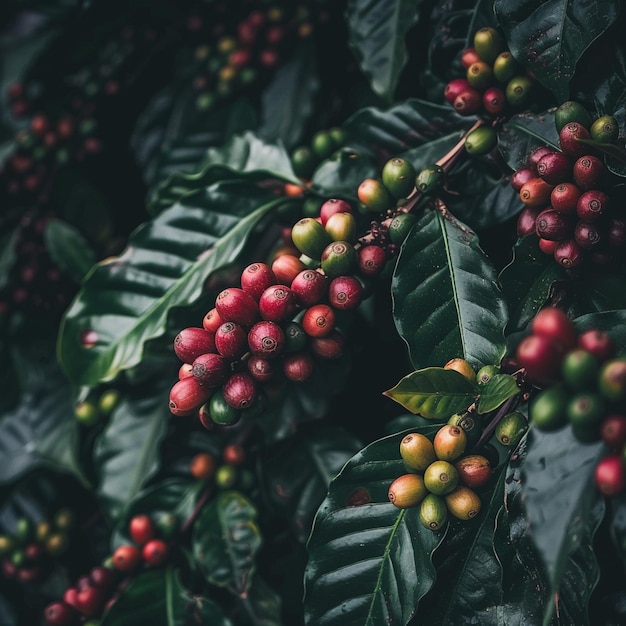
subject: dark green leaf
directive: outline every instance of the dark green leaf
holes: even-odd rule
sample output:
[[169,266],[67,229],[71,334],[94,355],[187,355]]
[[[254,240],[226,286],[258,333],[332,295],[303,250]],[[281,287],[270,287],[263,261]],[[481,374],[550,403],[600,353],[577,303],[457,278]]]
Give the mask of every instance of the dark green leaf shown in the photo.
[[7,284],[9,278],[9,274],[14,264],[16,258],[15,247],[20,235],[20,228],[16,228],[6,233],[0,238],[0,289],[3,289]]
[[570,556],[580,546],[584,536],[588,536],[592,508],[596,502],[597,495],[593,481],[593,475],[596,464],[606,452],[603,443],[581,444],[572,433],[571,428],[567,427],[555,432],[543,433],[531,428],[527,436],[528,451],[522,466],[522,496],[524,500],[530,536],[546,568],[549,589],[556,592],[561,584]]
[[333,197],[341,197],[357,203],[357,189],[361,182],[366,178],[376,177],[378,170],[372,158],[360,152],[347,148],[343,148],[321,164],[316,170],[312,178],[312,190],[324,198]]
[[409,414],[404,414],[394,418],[385,425],[385,434],[394,434],[403,430],[413,430],[433,425],[431,421],[419,415]]
[[417,369],[429,365],[440,365],[455,357],[465,358],[475,369],[486,364],[499,363],[505,351],[504,330],[507,319],[506,304],[496,283],[495,272],[489,260],[480,248],[475,233],[449,215],[436,210],[427,210],[412,230],[401,249],[392,281],[393,313],[399,333],[408,344],[412,363]]
[[511,53],[528,68],[542,85],[553,92],[560,103],[569,98],[569,84],[574,74],[577,62],[590,44],[607,30],[619,14],[619,3],[613,0],[596,0],[592,2],[578,3],[566,0],[495,0],[494,9],[504,33]]
[[245,623],[251,626],[283,626],[284,623],[281,615],[281,597],[256,573],[252,579],[250,586],[245,597],[240,597],[239,602],[242,606],[240,610],[241,617],[246,620]]
[[59,268],[70,276],[77,282],[81,282],[96,261],[95,253],[77,229],[58,219],[52,219],[47,222],[44,236],[47,248],[53,260]]
[[[85,281],[82,290],[69,309],[61,326],[59,341],[59,358],[68,377],[76,384],[94,385],[99,382],[113,379],[120,372],[141,362],[145,341],[163,335],[170,308],[190,305],[202,295],[204,281],[212,272],[233,262],[241,251],[253,227],[278,204],[271,193],[241,182],[223,182],[211,186],[186,198],[185,204],[177,204],[139,229],[130,237],[129,246],[120,257],[99,263]],[[94,341],[85,341],[85,335],[94,337]]]
[[480,387],[480,396],[477,407],[478,413],[486,413],[495,409],[502,405],[505,401],[519,393],[520,391],[515,378],[507,374],[496,374],[484,385]]
[[212,584],[227,588],[236,595],[245,596],[256,567],[256,557],[262,541],[256,520],[257,510],[248,499],[238,492],[224,492],[217,495],[202,511],[193,526],[192,544],[194,557],[203,569],[206,579]]
[[518,240],[513,249],[513,259],[500,273],[499,279],[509,310],[509,321],[507,327],[507,333],[523,330],[548,299],[551,289],[555,282],[564,278],[564,271],[554,260],[551,256],[545,254],[538,248],[538,238],[533,234]]
[[293,526],[293,533],[303,543],[309,536],[313,518],[327,492],[329,484],[350,457],[361,447],[356,439],[338,426],[325,426],[325,427],[281,443],[268,449],[263,465],[269,499]]
[[232,626],[231,622],[224,614],[217,604],[207,598],[187,592],[182,585],[177,574],[172,567],[143,572],[131,580],[108,611],[104,615],[100,622],[101,626],[136,626],[140,624],[149,624],[153,626],[200,626],[208,624],[216,626]]
[[350,42],[362,70],[369,79],[373,90],[388,101],[392,101],[401,71],[407,60],[405,40],[406,34],[418,21],[417,2],[410,0],[399,0],[391,5],[384,0],[349,0],[346,11]]
[[[305,573],[305,621],[312,626],[373,626],[385,623],[406,624],[417,611],[419,601],[431,588],[435,579],[435,570],[431,561],[432,554],[443,539],[443,534],[427,530],[419,521],[417,508],[399,509],[389,502],[387,495],[390,484],[398,477],[406,472],[399,454],[399,445],[405,431],[374,442],[355,455],[331,483],[328,495],[317,514],[308,546],[309,558]],[[428,436],[433,436],[439,426],[432,426],[419,431]]]
[[620,494],[610,500],[610,531],[613,543],[618,552],[622,562],[626,562],[626,495]]
[[441,421],[445,421],[452,415],[468,408],[480,393],[480,389],[463,375],[454,370],[437,367],[428,367],[414,372],[404,377],[397,385],[383,393],[394,400],[413,413],[418,414],[426,418]]
[[538,114],[527,112],[515,115],[503,123],[498,132],[498,149],[511,169],[516,170],[526,166],[528,155],[537,147],[546,145],[560,151],[560,145],[554,119],[554,109]]
[[302,135],[303,129],[312,116],[314,99],[320,89],[320,82],[316,71],[315,50],[311,40],[302,41],[291,54],[289,60],[278,68],[271,83],[265,88],[262,99],[261,119],[258,131],[260,137],[270,142],[282,141],[288,149],[292,149],[303,139]]
[[96,490],[96,494],[109,515],[114,518],[120,516],[123,510],[157,470],[160,458],[159,448],[167,430],[168,421],[171,417],[168,406],[168,397],[169,385],[160,379],[142,388],[135,388],[123,398],[112,414],[110,420],[96,442],[93,455],[96,469],[99,478]]

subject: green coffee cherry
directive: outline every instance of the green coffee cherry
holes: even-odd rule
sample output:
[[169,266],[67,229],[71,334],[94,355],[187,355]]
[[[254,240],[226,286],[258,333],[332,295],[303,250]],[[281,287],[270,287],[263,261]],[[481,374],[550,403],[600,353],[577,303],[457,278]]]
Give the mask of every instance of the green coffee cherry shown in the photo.
[[435,194],[444,186],[446,175],[444,169],[440,166],[435,164],[431,166],[426,167],[419,172],[416,178],[416,188],[422,193],[427,196]]
[[466,136],[464,145],[467,152],[473,156],[479,156],[487,154],[493,150],[497,144],[497,133],[495,129],[491,127],[483,126],[472,131]]
[[493,64],[498,55],[504,50],[505,43],[498,31],[490,27],[484,27],[475,32],[473,42],[473,46],[480,58],[486,63]]
[[432,493],[425,496],[420,506],[419,517],[420,521],[424,527],[430,530],[435,531],[441,530],[447,522],[448,512],[444,499]]
[[234,487],[237,481],[238,473],[236,466],[226,464],[217,468],[214,478],[216,484],[219,488],[226,489],[230,489]]
[[335,144],[336,148],[342,147],[346,140],[346,132],[342,128],[338,127],[333,127],[328,131]]
[[395,200],[381,181],[371,178],[362,180],[357,190],[357,195],[361,203],[371,212],[384,212],[395,207]]
[[105,416],[110,415],[115,408],[119,402],[120,398],[120,394],[119,390],[115,389],[108,389],[102,393],[98,399],[98,409],[101,414]]
[[495,431],[496,439],[503,445],[508,446],[512,446],[516,445],[528,428],[528,423],[526,418],[520,411],[514,411],[504,416],[497,425]]
[[466,72],[466,77],[471,86],[481,92],[487,89],[494,81],[494,76],[493,71],[490,65],[482,61],[478,61],[471,64]]
[[76,420],[84,426],[92,426],[98,422],[100,418],[100,414],[96,406],[91,401],[84,401],[79,403],[75,407],[74,412]]
[[156,514],[153,519],[159,535],[164,541],[170,540],[174,538],[178,530],[179,521],[176,515],[170,512],[162,512]]
[[425,436],[419,433],[410,433],[403,438],[400,444],[400,454],[408,470],[412,471],[422,472],[432,463],[437,460],[434,449],[433,443]]
[[320,215],[320,210],[322,202],[319,198],[311,197],[305,199],[302,205],[302,215],[305,217],[310,217],[315,218]]
[[518,75],[510,80],[507,84],[505,89],[505,93],[507,101],[511,106],[519,108],[526,106],[530,100],[533,89],[533,81],[526,76]]
[[345,212],[331,215],[328,219],[324,227],[332,240],[333,241],[346,241],[352,243],[356,240],[357,230],[357,225],[355,217],[350,213]]
[[495,79],[502,84],[506,84],[513,78],[522,72],[522,68],[509,51],[504,51],[497,56],[493,64],[493,71]]
[[412,164],[404,159],[400,158],[392,158],[385,163],[382,172],[382,183],[396,200],[404,198],[410,194],[414,187],[416,172]]
[[11,560],[12,565],[18,568],[24,565],[26,561],[26,557],[24,551],[19,549],[13,551],[10,557],[10,562]]
[[481,425],[474,416],[468,413],[459,413],[451,416],[447,423],[451,425],[457,426],[463,429],[467,438],[467,448],[472,448],[479,440],[483,430]]
[[14,534],[14,538],[19,544],[23,544],[28,542],[31,538],[33,534],[33,528],[32,524],[29,519],[25,517],[22,517],[17,520],[15,531]]
[[610,401],[615,402],[623,401],[626,397],[626,360],[622,359],[613,359],[603,364],[598,379],[598,387],[603,397]]
[[420,475],[409,473],[396,478],[389,487],[388,494],[389,501],[397,507],[403,509],[413,507],[419,505],[428,493],[424,484],[424,480]]
[[394,217],[389,226],[388,232],[391,240],[394,244],[398,245],[402,244],[417,221],[417,217],[411,213],[401,213]]
[[583,105],[574,101],[566,101],[559,106],[555,112],[555,124],[557,132],[560,132],[564,126],[571,122],[576,122],[589,129],[592,123],[591,117],[589,113]]
[[500,367],[493,365],[486,365],[479,369],[476,375],[476,381],[478,385],[484,385],[488,383],[494,376],[500,372]]
[[458,473],[455,467],[447,461],[439,460],[428,466],[424,473],[424,482],[428,491],[437,495],[444,495],[451,492],[458,485]]
[[597,141],[605,143],[615,143],[619,136],[619,126],[617,120],[613,117],[608,115],[604,115],[595,120],[591,125],[589,131],[591,138]]
[[331,134],[327,131],[322,130],[315,134],[312,139],[311,146],[314,154],[321,160],[330,157],[337,147],[337,146]]
[[530,406],[530,418],[533,424],[541,430],[550,431],[555,430],[563,426],[567,423],[567,406],[569,399],[569,395],[564,389],[557,387],[541,390]]
[[598,394],[592,393],[582,393],[574,396],[569,402],[567,406],[567,415],[571,423],[584,429],[588,428],[590,429],[598,425],[607,413],[607,408],[605,400]]
[[283,328],[285,339],[284,352],[290,353],[303,349],[306,343],[308,336],[300,323],[293,321],[286,323]]
[[448,511],[455,517],[462,520],[469,520],[475,517],[480,511],[482,503],[479,496],[471,489],[465,486],[458,486],[455,490],[445,496],[444,500]]
[[308,217],[301,219],[293,225],[291,234],[294,245],[304,254],[314,259],[319,259],[323,251],[331,242],[330,236],[320,222],[313,218]]
[[357,266],[358,260],[358,254],[353,245],[348,242],[342,241],[335,241],[328,245],[323,251],[321,255],[321,268],[328,277],[334,277],[351,274]]
[[309,179],[312,175],[318,163],[318,158],[310,148],[306,146],[300,146],[293,151],[291,158],[292,166],[295,174],[300,178]]
[[209,413],[212,421],[217,424],[222,425],[231,425],[237,423],[241,417],[241,412],[229,405],[224,398],[221,389],[217,389],[212,395],[209,401]]
[[573,389],[594,389],[596,385],[600,367],[598,360],[590,353],[581,349],[575,349],[566,354],[562,363],[562,376],[566,383]]

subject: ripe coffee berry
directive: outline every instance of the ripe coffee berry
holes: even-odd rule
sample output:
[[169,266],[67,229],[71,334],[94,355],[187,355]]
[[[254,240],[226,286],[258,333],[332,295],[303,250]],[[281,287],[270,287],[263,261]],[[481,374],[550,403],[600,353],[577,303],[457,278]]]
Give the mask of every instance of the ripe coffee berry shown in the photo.
[[145,514],[137,515],[131,518],[129,525],[129,535],[134,542],[141,545],[154,538],[156,533],[154,525],[150,517]]
[[120,545],[114,552],[112,556],[112,564],[115,569],[123,573],[131,573],[139,566],[142,557],[141,553],[137,547],[130,545]]
[[339,213],[351,213],[352,209],[349,203],[341,199],[332,198],[325,201],[320,208],[320,217],[322,225],[325,226],[329,218],[333,215]]
[[213,334],[203,328],[189,327],[180,331],[174,340],[174,350],[179,359],[186,363],[192,363],[199,356],[205,353],[214,351],[216,346]]
[[46,607],[44,611],[44,617],[46,626],[72,626],[80,621],[76,610],[65,602],[53,602]]
[[554,260],[560,265],[566,269],[573,269],[581,265],[584,260],[582,249],[578,245],[573,238],[565,241],[560,242],[554,252]]
[[599,247],[603,242],[603,238],[598,226],[594,223],[579,221],[576,225],[574,232],[574,238],[577,244],[582,248],[586,250],[591,250]]
[[577,342],[578,347],[592,354],[599,362],[603,362],[613,357],[615,353],[615,345],[613,340],[607,332],[595,329],[586,331],[579,335]]
[[524,167],[519,169],[514,172],[511,178],[511,184],[514,190],[518,192],[520,191],[522,186],[531,179],[535,177],[536,173],[532,169],[528,167]]
[[561,241],[570,237],[573,233],[573,223],[567,216],[552,209],[548,209],[541,212],[536,219],[535,226],[537,235],[542,238],[554,241]]
[[250,330],[248,334],[248,345],[253,355],[268,358],[272,358],[279,355],[283,352],[285,341],[284,333],[281,327],[276,323],[269,321],[259,321]]
[[610,455],[601,460],[596,467],[594,475],[596,486],[601,493],[606,496],[611,497],[615,496],[622,492],[626,486],[626,473],[624,467],[624,463],[619,455]]
[[565,181],[571,178],[572,168],[572,158],[560,152],[555,151],[546,154],[540,158],[537,164],[537,172],[542,179],[548,183],[555,185]]
[[577,339],[577,334],[573,324],[564,311],[554,307],[546,307],[537,313],[531,324],[532,332],[536,335],[542,336],[547,338],[559,346],[564,350],[570,349],[576,345]]
[[246,372],[232,374],[222,386],[222,392],[224,400],[228,405],[236,410],[242,410],[252,406],[257,396],[257,386],[252,377]]
[[249,373],[254,379],[260,382],[267,382],[275,376],[276,371],[276,367],[273,363],[272,360],[259,356],[252,355],[247,361],[246,365]]
[[261,295],[266,288],[277,282],[276,277],[270,266],[264,263],[254,263],[247,266],[243,271],[241,275],[241,288],[248,294],[258,301]]
[[573,167],[573,177],[576,184],[583,190],[589,190],[595,188],[599,184],[604,172],[604,164],[600,159],[592,155],[584,155],[577,159]]
[[574,183],[560,183],[553,188],[550,197],[550,202],[553,209],[561,213],[568,214],[576,214],[577,202],[581,195],[581,191]]
[[191,372],[193,377],[202,385],[209,387],[215,387],[220,385],[225,379],[228,373],[228,365],[225,359],[221,355],[214,353],[209,353],[201,355],[193,362]]
[[100,588],[104,590],[108,590],[112,589],[116,582],[118,577],[115,570],[102,566],[96,566],[91,569],[89,576],[92,586]]
[[223,461],[228,464],[237,466],[242,464],[246,458],[246,454],[245,450],[242,445],[234,444],[228,444],[224,449],[222,455]]
[[314,362],[313,358],[309,352],[298,352],[286,355],[283,361],[283,372],[286,378],[293,382],[303,382],[311,376],[314,370]]
[[577,158],[586,155],[589,151],[589,146],[578,139],[590,139],[589,131],[579,123],[575,122],[570,122],[564,126],[559,133],[559,140],[562,151],[566,154]]
[[536,219],[541,211],[541,207],[527,207],[521,211],[518,217],[517,224],[517,233],[520,238],[536,232]]
[[200,480],[206,480],[212,478],[216,470],[217,464],[215,456],[209,453],[197,453],[192,459],[190,465],[190,472],[192,476]]
[[307,307],[318,303],[325,299],[328,287],[328,281],[324,275],[312,269],[306,269],[298,273],[291,283],[291,289],[294,293],[298,303],[302,306]]
[[259,312],[257,303],[253,297],[241,289],[235,288],[227,288],[218,294],[215,303],[215,307],[221,318],[244,326],[251,326],[259,317]]
[[159,539],[153,539],[144,545],[142,551],[141,555],[147,566],[152,567],[159,567],[165,564],[169,558],[169,549],[166,543]]
[[333,359],[337,358],[343,354],[345,347],[345,338],[339,331],[333,330],[330,334],[325,337],[312,338],[310,342],[310,348],[314,355],[322,358]]
[[548,337],[537,335],[530,335],[522,340],[517,348],[516,357],[519,364],[526,369],[527,375],[531,380],[542,381],[554,379],[558,375],[563,354],[561,349]]
[[328,297],[330,305],[339,310],[353,310],[360,304],[363,298],[363,288],[360,282],[355,278],[351,276],[339,276],[331,281],[328,292]]
[[272,271],[276,279],[266,287],[270,287],[273,284],[281,283],[282,284],[291,284],[294,278],[302,271],[306,268],[305,264],[297,257],[291,254],[282,254],[276,258],[272,264]]
[[215,334],[219,326],[225,322],[220,316],[215,307],[207,312],[203,319],[203,328],[210,333]]
[[264,320],[277,322],[284,321],[292,317],[297,308],[297,302],[295,293],[290,288],[285,285],[273,285],[264,291],[259,301],[259,308],[261,316]]
[[317,304],[310,307],[305,311],[301,321],[302,326],[307,335],[311,337],[324,337],[334,330],[335,326],[335,314],[332,308],[325,304]]
[[170,391],[169,398],[169,408],[172,414],[179,416],[189,415],[192,413],[209,398],[211,392],[209,388],[199,384],[197,380],[192,376],[181,379],[175,383]]
[[238,359],[245,353],[248,347],[247,338],[248,334],[244,327],[231,321],[222,324],[217,330],[215,334],[215,345],[220,355],[227,359]]
[[471,89],[472,89],[469,81],[465,78],[458,78],[452,80],[445,86],[444,91],[444,98],[452,105],[457,97]]
[[360,274],[367,277],[373,277],[379,275],[384,268],[387,260],[387,254],[379,245],[368,245],[359,249],[358,254],[358,269]]

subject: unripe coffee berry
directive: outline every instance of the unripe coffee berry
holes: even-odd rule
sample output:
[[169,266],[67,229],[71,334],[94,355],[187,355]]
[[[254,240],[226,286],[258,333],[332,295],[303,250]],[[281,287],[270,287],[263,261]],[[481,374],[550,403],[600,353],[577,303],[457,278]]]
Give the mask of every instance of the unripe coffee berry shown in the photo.
[[457,357],[451,359],[444,364],[443,368],[447,370],[452,370],[456,371],[461,374],[470,381],[474,382],[476,378],[476,373],[469,362],[462,358]]
[[416,173],[415,169],[411,163],[402,158],[396,157],[387,161],[383,167],[381,175],[383,184],[396,200],[407,197],[413,189]]
[[513,78],[521,73],[522,69],[518,62],[514,58],[509,51],[502,51],[495,59],[493,63],[493,70],[495,78],[499,83],[506,84]]
[[314,370],[314,360],[310,353],[303,351],[285,355],[282,365],[284,374],[287,379],[293,382],[303,382],[311,376]]
[[248,346],[247,337],[248,333],[244,327],[232,321],[227,321],[218,328],[215,334],[215,346],[220,355],[227,359],[239,359],[247,350]]
[[222,392],[225,402],[236,410],[242,410],[252,406],[257,396],[257,386],[253,378],[248,373],[240,372],[231,375],[222,386]]
[[[402,244],[414,226],[417,223],[417,219],[415,215],[411,213],[401,213],[393,218],[389,226],[389,235],[392,242],[393,243],[398,246]],[[420,188],[418,179],[418,188]]]
[[217,463],[215,456],[209,453],[198,453],[191,459],[190,468],[190,472],[193,477],[199,480],[207,480],[213,477],[216,469]]
[[191,372],[193,377],[202,385],[209,387],[217,387],[224,381],[228,373],[228,365],[223,356],[215,353],[207,353],[198,357],[193,363]]
[[458,486],[455,490],[445,496],[445,502],[449,512],[458,519],[465,520],[469,520],[475,517],[481,511],[481,501],[479,496],[472,490],[465,486]]
[[325,228],[329,235],[333,241],[345,241],[351,243],[355,241],[357,232],[357,224],[354,216],[350,213],[338,213],[331,216],[326,223]]
[[355,278],[351,276],[339,276],[331,281],[328,292],[328,299],[331,306],[339,310],[352,310],[358,307],[363,298],[363,288],[360,282]]
[[276,277],[270,266],[264,263],[257,263],[249,264],[244,270],[241,275],[241,288],[258,302],[261,295],[266,288],[277,282]]
[[432,463],[437,459],[433,444],[425,435],[418,433],[410,433],[403,438],[400,443],[400,454],[408,470],[422,472]]
[[288,254],[282,254],[273,261],[271,269],[276,279],[266,286],[267,289],[274,284],[290,284],[297,275],[306,268],[305,263],[299,258],[294,255]]
[[448,510],[445,503],[445,500],[441,497],[432,493],[428,493],[420,505],[419,516],[420,521],[424,527],[432,531],[438,531],[446,526],[448,515]]
[[248,345],[253,355],[260,356],[266,358],[272,358],[281,354],[283,350],[285,341],[284,333],[281,327],[277,324],[273,322],[264,320],[257,323],[252,327],[248,333]]
[[595,140],[604,143],[615,143],[619,136],[619,126],[617,120],[613,117],[609,115],[603,115],[595,120],[591,125],[589,129],[590,137]]
[[592,120],[590,114],[583,105],[575,101],[566,101],[559,106],[555,112],[555,123],[557,132],[560,132],[565,125],[571,122],[577,122],[587,129],[591,126]]
[[489,64],[493,64],[498,55],[504,50],[504,41],[498,31],[491,27],[483,27],[476,31],[473,38],[473,46],[476,52],[482,60]]
[[[434,164],[422,169],[417,175],[415,181],[416,188],[422,193],[427,196],[437,193],[444,185],[446,177],[445,171],[440,165]],[[393,225],[396,219],[401,218],[405,215],[413,217],[413,223],[418,220],[414,215],[405,213],[395,217],[390,226],[390,234]],[[398,241],[394,241],[392,236],[393,243],[401,244],[405,237]]]
[[494,128],[482,126],[470,132],[466,137],[464,144],[466,150],[470,155],[477,156],[488,154],[490,152],[497,146],[497,134]]
[[465,431],[461,428],[457,426],[446,424],[439,429],[434,438],[433,445],[436,457],[440,460],[449,461],[454,461],[464,452],[467,444],[467,437]]
[[438,495],[444,495],[454,490],[458,483],[458,473],[454,465],[444,460],[438,460],[427,467],[424,473],[424,482],[427,489],[432,493]]
[[310,307],[305,311],[301,321],[302,326],[307,335],[311,337],[323,337],[328,335],[335,327],[335,312],[331,307],[325,304],[317,304]]
[[338,213],[352,213],[352,208],[350,204],[344,200],[335,198],[333,198],[325,201],[321,206],[319,210],[319,215],[323,226],[325,226],[330,217]]
[[228,322],[230,321],[243,326],[251,326],[260,317],[256,300],[243,289],[235,288],[230,287],[224,290],[218,294],[215,303],[215,307],[221,318]]
[[521,188],[519,194],[520,199],[526,206],[539,207],[545,207],[548,203],[554,186],[546,182],[541,177],[535,177],[524,184]]
[[356,268],[358,258],[357,253],[353,245],[346,241],[335,241],[327,246],[324,250],[321,256],[321,265],[322,269],[327,276],[332,277],[350,273]]
[[513,411],[504,416],[496,426],[495,435],[497,440],[504,446],[515,446],[521,437],[526,431],[528,427],[528,423],[526,418],[520,411]]
[[526,76],[519,75],[512,78],[507,84],[505,89],[505,93],[507,101],[512,107],[520,108],[527,105],[532,95],[534,85],[532,80]]
[[301,219],[293,225],[291,234],[293,242],[300,252],[314,259],[319,259],[325,247],[331,242],[331,238],[321,223],[315,219],[306,217]]
[[259,301],[259,309],[262,319],[269,321],[279,322],[291,318],[297,309],[297,302],[296,295],[290,288],[285,285],[273,285],[264,291]]
[[222,323],[226,322],[220,316],[215,307],[206,313],[203,319],[203,328],[214,335],[217,330]]
[[179,359],[186,363],[192,363],[198,356],[215,350],[216,346],[213,334],[207,331],[203,328],[190,327],[182,330],[178,333],[174,340],[174,350]]
[[419,505],[428,493],[422,477],[416,474],[405,474],[395,479],[390,486],[388,492],[388,500],[397,507],[403,509],[413,507]]
[[363,180],[357,189],[357,196],[361,203],[371,212],[383,212],[395,206],[395,201],[393,197],[381,181],[371,178]]
[[471,86],[481,92],[485,91],[493,82],[494,80],[493,72],[491,66],[483,61],[478,61],[469,66],[466,72],[466,77]]
[[212,421],[216,424],[226,426],[236,424],[241,418],[241,412],[226,402],[222,390],[218,389],[211,397],[209,403],[209,414]]
[[192,413],[209,398],[211,392],[210,388],[199,384],[195,378],[191,376],[178,381],[173,386],[170,391],[169,398],[169,408],[171,413],[177,416],[184,416]]

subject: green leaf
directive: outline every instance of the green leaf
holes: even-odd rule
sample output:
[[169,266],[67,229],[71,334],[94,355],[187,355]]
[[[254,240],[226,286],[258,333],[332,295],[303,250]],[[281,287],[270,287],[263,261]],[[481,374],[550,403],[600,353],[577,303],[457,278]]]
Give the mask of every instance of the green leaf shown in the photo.
[[314,516],[326,494],[331,480],[335,477],[348,459],[361,447],[354,437],[338,426],[326,426],[280,443],[268,449],[263,464],[268,499],[292,525],[294,534],[303,543],[309,535]]
[[260,530],[256,522],[257,510],[249,500],[238,492],[225,492],[217,495],[202,511],[193,526],[192,545],[194,557],[202,568],[207,581],[215,585],[228,588],[231,592],[239,596],[245,596],[256,567],[256,556],[261,546]]
[[428,367],[414,372],[404,377],[397,385],[383,393],[413,413],[418,414],[426,418],[441,421],[446,420],[452,415],[468,408],[480,393],[480,388],[455,370],[436,367]]
[[613,544],[623,562],[626,562],[626,494],[619,494],[611,499],[609,513],[610,532]]
[[417,2],[409,0],[399,0],[391,5],[384,0],[349,0],[346,9],[346,15],[349,33],[349,40],[361,69],[369,79],[372,89],[386,100],[391,101],[401,73],[407,59],[405,40],[407,32],[418,22]]
[[187,198],[185,203],[177,204],[137,230],[130,238],[129,246],[121,256],[98,264],[85,280],[82,289],[67,312],[61,325],[58,347],[59,359],[67,375],[75,384],[94,385],[98,382],[112,380],[121,371],[132,367],[141,361],[145,342],[164,334],[170,308],[190,305],[202,295],[204,282],[211,273],[230,264],[237,258],[255,225],[279,203],[271,194],[248,184],[233,181],[215,184]]
[[516,170],[526,166],[528,156],[535,148],[546,145],[557,151],[561,149],[554,119],[554,109],[537,114],[528,112],[515,115],[504,122],[498,131],[498,149],[511,169]]
[[555,282],[564,278],[564,271],[554,260],[551,256],[545,254],[538,248],[538,238],[534,235],[530,235],[519,240],[513,248],[513,257],[511,261],[502,271],[498,277],[504,294],[510,315],[507,327],[507,333],[523,330],[545,303]]
[[152,214],[156,214],[178,202],[183,202],[187,196],[219,181],[240,179],[248,184],[273,179],[289,181],[298,184],[300,182],[293,172],[289,156],[282,146],[265,143],[250,131],[233,137],[227,145],[221,148],[208,148],[197,170],[189,173],[181,172],[174,172],[156,190],[149,204],[149,209]]
[[162,569],[143,572],[132,579],[100,621],[101,626],[136,626],[140,624],[149,624],[153,626],[201,626],[207,624],[218,626],[233,626],[216,603],[209,599],[195,594],[191,595],[181,584],[178,574],[172,567]]
[[284,623],[282,619],[281,612],[282,601],[280,595],[275,592],[266,581],[257,574],[255,574],[245,596],[239,598],[239,602],[242,606],[240,611],[245,618],[247,624],[251,626],[283,626]]
[[10,272],[16,260],[16,245],[20,235],[20,228],[16,228],[3,234],[0,240],[0,289],[3,289],[8,283]]
[[[431,588],[435,579],[435,570],[431,561],[432,554],[443,539],[444,533],[435,533],[425,528],[418,519],[418,508],[399,509],[388,501],[387,492],[392,481],[406,472],[399,454],[399,444],[406,431],[375,441],[352,458],[332,482],[326,499],[317,513],[308,546],[309,558],[305,572],[305,622],[313,626],[373,626],[385,623],[407,624],[416,611],[420,600]],[[433,436],[439,426],[419,430],[427,436]]]
[[463,357],[476,369],[486,364],[499,363],[505,351],[504,330],[507,319],[506,305],[496,281],[494,268],[480,247],[475,233],[449,215],[435,210],[427,210],[412,230],[402,246],[392,280],[393,314],[399,334],[408,343],[412,364],[418,369],[425,366],[442,364],[455,357]]
[[78,230],[72,226],[58,219],[52,219],[47,222],[43,237],[51,257],[60,269],[73,278],[76,282],[80,283],[96,261],[95,253]]
[[571,2],[567,0],[494,0],[494,10],[503,30],[511,53],[527,67],[542,85],[553,92],[560,103],[569,98],[569,85],[576,68],[576,64],[590,44],[606,31],[619,15],[619,2],[608,0],[596,0],[584,3]]
[[602,442],[587,444],[580,443],[573,435],[571,428],[567,427],[554,432],[542,433],[532,428],[527,435],[528,451],[522,466],[522,491],[529,528],[529,534],[545,566],[550,590],[558,591],[571,554],[579,547],[590,523],[592,509],[597,499],[593,476],[596,464],[605,455],[606,450]]
[[311,180],[312,185],[311,189],[323,198],[334,197],[341,197],[356,203],[358,201],[357,194],[358,185],[366,178],[371,178],[377,176],[378,170],[372,158],[361,152],[346,148],[341,148],[332,157],[326,160],[316,169]]
[[320,87],[320,81],[317,72],[314,46],[310,39],[305,39],[299,43],[286,62],[277,69],[271,82],[265,89],[262,97],[261,118],[258,130],[259,136],[267,141],[273,142],[281,140],[288,149],[293,149],[303,138],[301,133],[314,112],[313,104]]
[[161,378],[144,387],[134,388],[122,398],[95,444],[93,454],[93,460],[99,479],[95,493],[111,518],[117,518],[158,469],[160,460],[159,448],[167,430],[168,422],[171,418],[168,406],[169,385]]
[[478,413],[487,413],[501,406],[505,401],[519,393],[520,391],[515,378],[507,374],[496,374],[484,385],[480,387],[480,396],[477,407]]

